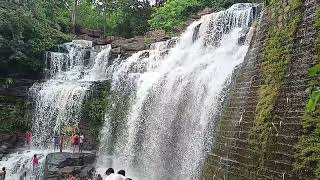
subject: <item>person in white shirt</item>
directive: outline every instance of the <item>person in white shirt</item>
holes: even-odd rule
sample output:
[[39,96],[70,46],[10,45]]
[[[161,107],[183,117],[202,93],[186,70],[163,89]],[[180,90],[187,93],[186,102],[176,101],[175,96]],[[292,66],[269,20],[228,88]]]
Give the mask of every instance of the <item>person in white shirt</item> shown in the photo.
[[119,174],[114,173],[114,172],[113,168],[109,168],[109,170],[108,168],[106,172],[107,178],[104,180],[124,180],[126,179],[125,176],[124,176],[121,174],[118,173],[120,172],[124,171],[123,172],[125,171],[121,170],[117,173]]
[[83,144],[84,136],[82,133],[80,136],[79,152],[82,152],[83,150]]
[[125,180],[126,178],[122,175],[114,173],[113,173],[108,176],[107,177],[105,180]]

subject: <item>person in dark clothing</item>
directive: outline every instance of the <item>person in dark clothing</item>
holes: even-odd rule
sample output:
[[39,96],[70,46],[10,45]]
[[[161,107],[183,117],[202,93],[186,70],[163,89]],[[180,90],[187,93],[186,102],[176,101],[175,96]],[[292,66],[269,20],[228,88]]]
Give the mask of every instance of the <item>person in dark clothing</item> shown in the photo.
[[59,140],[60,152],[62,152],[63,148],[64,138],[65,134],[63,133],[61,133]]
[[125,176],[125,171],[124,170],[120,170],[119,169],[118,174]]
[[26,141],[28,149],[30,149],[31,143],[31,141],[32,135],[30,131],[27,131],[26,134]]
[[96,180],[103,180],[102,176],[99,174],[98,175]]
[[60,139],[58,135],[55,135],[54,138],[54,151],[57,151],[55,150],[60,148],[59,147]]
[[5,180],[6,174],[6,168],[4,167],[3,167],[1,172],[0,170],[0,180]]
[[113,173],[114,173],[114,169],[112,168],[108,168],[105,174],[108,176],[109,175]]

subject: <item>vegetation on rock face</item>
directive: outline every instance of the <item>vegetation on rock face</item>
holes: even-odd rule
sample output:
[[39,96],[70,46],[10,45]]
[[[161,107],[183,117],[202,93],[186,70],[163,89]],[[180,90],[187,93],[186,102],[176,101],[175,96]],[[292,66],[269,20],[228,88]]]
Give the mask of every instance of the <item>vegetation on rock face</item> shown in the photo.
[[[0,133],[5,133],[12,134],[18,132],[23,132],[29,129],[30,129],[31,123],[31,106],[30,102],[27,102],[14,96],[4,96],[0,95]],[[5,79],[0,79],[0,88],[3,90],[7,90],[5,89],[10,88],[15,85],[15,83],[13,79],[9,78]]]
[[109,95],[107,90],[98,90],[95,95],[91,96],[86,99],[82,109],[82,120],[87,123],[89,132],[91,137],[95,139],[96,142],[98,142],[99,137],[101,129],[102,129],[105,117],[105,112],[108,107],[109,102],[108,97]]
[[32,121],[30,111],[31,113],[31,104],[27,102],[17,99],[14,97],[0,97],[0,103],[4,102],[12,104],[12,106],[4,108],[0,110],[0,124],[1,122],[0,131],[2,133],[8,133],[10,134],[18,132],[24,132],[29,129],[31,128],[31,123]]
[[[271,9],[273,10],[268,12],[270,17],[270,23],[271,23],[266,44],[263,50],[263,58],[261,66],[262,76],[262,84],[258,91],[258,103],[256,108],[256,112],[254,126],[250,133],[250,143],[255,151],[257,152],[257,168],[262,171],[266,161],[268,158],[269,146],[272,141],[272,132],[273,127],[272,122],[272,114],[276,100],[278,97],[284,76],[289,62],[292,57],[290,56],[292,49],[293,39],[297,29],[298,25],[301,20],[301,16],[300,7],[304,0],[294,0],[290,6],[289,12],[285,12],[285,9],[281,5],[281,1],[275,0],[271,2]],[[287,19],[283,17],[287,15]]]
[[320,74],[319,75],[320,69],[320,21],[320,7],[317,8],[316,15],[316,23],[315,25],[317,33],[317,37],[315,46],[316,48],[316,65],[309,70],[309,75],[312,79],[310,81],[310,85],[308,89],[309,95],[309,99],[306,106],[306,111],[304,115],[303,122],[303,129],[304,129],[302,137],[299,140],[297,147],[296,162],[295,167],[297,172],[302,179],[320,179],[320,120],[320,109],[319,105],[320,97],[320,84],[319,80]]

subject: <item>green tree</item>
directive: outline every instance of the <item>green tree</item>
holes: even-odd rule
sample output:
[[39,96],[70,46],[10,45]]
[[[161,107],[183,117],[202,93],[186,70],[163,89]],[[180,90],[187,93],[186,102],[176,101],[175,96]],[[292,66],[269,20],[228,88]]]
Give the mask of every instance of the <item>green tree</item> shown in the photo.
[[167,2],[164,6],[157,8],[153,14],[152,13],[151,18],[149,21],[150,24],[153,29],[160,29],[164,30],[168,32],[173,32],[183,25],[186,20],[194,13],[198,11],[201,7],[201,3],[197,0],[172,0]]
[[0,5],[0,73],[1,76],[5,76],[9,74],[14,75],[19,74],[25,76],[37,76],[43,67],[44,63],[43,58],[44,51],[54,46],[55,45],[69,40],[71,37],[63,33],[53,25],[56,22],[48,20],[45,9],[42,5],[43,1],[35,0],[25,4],[19,3],[11,3],[7,2]]

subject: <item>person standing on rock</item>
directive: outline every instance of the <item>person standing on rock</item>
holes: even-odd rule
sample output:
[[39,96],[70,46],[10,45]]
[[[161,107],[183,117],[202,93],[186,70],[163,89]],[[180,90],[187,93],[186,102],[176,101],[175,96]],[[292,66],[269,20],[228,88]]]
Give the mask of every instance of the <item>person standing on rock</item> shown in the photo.
[[73,144],[74,148],[73,146],[73,152],[75,152],[75,150],[78,146],[78,151],[80,149],[79,145],[80,141],[80,137],[78,135],[74,135],[73,140]]
[[0,172],[0,180],[5,180],[6,174],[6,169],[4,166]]
[[60,151],[61,153],[63,149],[64,137],[65,136],[64,133],[61,133],[60,135],[59,142],[60,140],[59,144],[60,148]]
[[54,137],[54,151],[56,151],[56,149],[59,149],[59,142],[60,144],[59,136],[56,134]]
[[83,144],[84,136],[82,133],[80,136],[80,143],[79,148],[79,152],[82,152],[83,150]]
[[28,130],[26,133],[26,141],[28,149],[30,149],[31,140],[32,136],[31,132]]
[[38,167],[39,163],[39,159],[38,159],[36,154],[34,154],[33,159],[33,170],[36,170]]
[[33,175],[35,178],[36,179],[40,178],[38,177],[39,173],[38,173],[39,159],[38,159],[36,154],[34,154],[33,159]]

